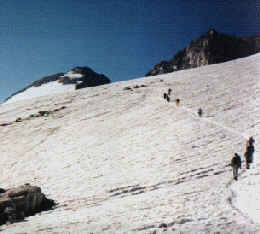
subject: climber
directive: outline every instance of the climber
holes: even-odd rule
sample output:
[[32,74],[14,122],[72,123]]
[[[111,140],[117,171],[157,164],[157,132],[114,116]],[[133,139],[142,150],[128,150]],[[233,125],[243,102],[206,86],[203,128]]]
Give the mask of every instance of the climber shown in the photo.
[[172,89],[170,87],[168,90],[168,96],[171,96],[172,93]]
[[247,145],[251,145],[249,144],[254,145],[255,141],[253,137],[252,136],[250,137],[249,138]]
[[248,144],[246,148],[246,151],[244,155],[246,162],[246,168],[249,169],[250,167],[250,163],[254,162],[253,161],[253,154],[255,150],[254,148],[253,141],[249,139]]
[[201,108],[199,108],[197,112],[199,116],[200,117],[201,117],[203,112]]
[[234,156],[231,161],[231,166],[233,170],[233,179],[236,180],[237,180],[238,175],[238,171],[239,167],[241,170],[241,157],[236,153],[235,152]]

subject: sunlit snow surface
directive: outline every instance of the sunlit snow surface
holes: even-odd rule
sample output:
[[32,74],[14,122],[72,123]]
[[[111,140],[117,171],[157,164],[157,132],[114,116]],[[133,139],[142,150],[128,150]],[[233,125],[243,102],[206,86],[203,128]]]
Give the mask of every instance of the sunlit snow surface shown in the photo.
[[[26,222],[0,226],[4,233],[151,233],[155,230],[159,233],[164,233],[166,223],[168,233],[260,233],[259,215],[260,203],[260,157],[259,153],[260,113],[260,53],[253,56],[225,63],[172,73],[155,77],[151,77],[122,82],[60,94],[18,101],[0,106],[0,123],[12,122],[19,117],[25,118],[41,110],[53,110],[65,106],[67,107],[46,117],[32,118],[0,128],[1,150],[0,176],[2,188],[7,188],[27,183],[40,186],[45,194],[59,203],[56,209],[26,218]],[[256,140],[255,162],[250,170],[246,170],[244,163],[237,182],[232,180],[232,172],[229,164],[234,152],[243,155],[247,138],[252,135]],[[168,104],[163,98],[163,94],[169,88],[173,88],[173,96]],[[203,115],[200,119],[197,114],[198,107],[203,109]],[[180,105],[176,107],[175,98],[180,98]]]
[[232,185],[232,188],[235,193],[235,196],[234,203],[238,209],[240,209],[245,215],[250,217],[254,222],[259,223],[260,223],[260,169],[260,161],[258,158],[255,163],[250,170],[249,170],[244,174],[241,177],[239,182]]
[[70,71],[66,73],[62,76],[60,77],[67,77],[71,79],[79,78],[83,77],[83,75],[79,73],[76,73],[72,71]]
[[4,103],[12,103],[17,101],[29,99],[33,98],[47,95],[52,94],[66,92],[75,90],[75,85],[71,84],[63,85],[64,84],[57,82],[59,81],[54,81],[42,85],[38,87],[31,87],[29,88],[23,92],[16,95],[12,97]]

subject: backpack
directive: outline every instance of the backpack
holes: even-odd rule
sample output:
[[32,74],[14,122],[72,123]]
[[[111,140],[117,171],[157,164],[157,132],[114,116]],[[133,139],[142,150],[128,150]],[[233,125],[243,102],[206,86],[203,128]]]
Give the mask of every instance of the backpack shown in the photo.
[[248,163],[252,163],[253,159],[254,147],[253,145],[249,146],[248,146],[246,150],[245,155],[246,160]]
[[236,164],[238,167],[241,167],[241,160],[240,156],[236,155],[238,156],[234,156],[231,161],[231,165],[233,168]]
[[247,146],[246,152],[250,153],[248,154],[253,154],[254,152],[254,146],[252,145],[248,145],[250,146]]

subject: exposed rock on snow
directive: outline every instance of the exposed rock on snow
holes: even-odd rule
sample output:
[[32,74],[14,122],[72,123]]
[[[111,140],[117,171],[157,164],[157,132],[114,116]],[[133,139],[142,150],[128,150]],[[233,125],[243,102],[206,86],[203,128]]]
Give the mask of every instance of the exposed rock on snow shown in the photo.
[[31,114],[28,116],[24,118],[18,117],[15,121],[4,123],[0,123],[0,127],[1,125],[2,127],[10,125],[14,123],[21,122],[25,120],[31,120],[32,118],[41,117],[48,117],[49,115],[61,110],[65,109],[67,107],[65,106],[61,106],[60,108],[56,108],[53,110],[45,111],[47,110],[42,111],[44,110],[37,111],[39,112],[36,114]]
[[28,185],[24,185],[19,187],[5,190],[2,190],[0,196],[0,224],[4,224],[8,221],[12,223],[23,219],[28,216],[33,215],[38,212],[43,211],[50,209],[54,206],[54,201],[46,198],[44,194],[41,191],[40,187],[32,186]]
[[147,85],[142,84],[140,85],[134,85],[131,87],[127,86],[122,89],[124,90],[129,90],[133,91],[133,89],[142,88],[147,87]]

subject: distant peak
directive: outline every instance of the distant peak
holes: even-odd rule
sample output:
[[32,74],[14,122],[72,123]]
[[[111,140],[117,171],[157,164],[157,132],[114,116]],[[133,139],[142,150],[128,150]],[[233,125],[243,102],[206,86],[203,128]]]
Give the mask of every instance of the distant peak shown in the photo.
[[243,38],[217,32],[213,27],[209,27],[209,30],[199,37],[191,41],[189,45],[183,49],[178,51],[171,60],[167,61],[163,61],[155,65],[154,68],[147,73],[146,76],[153,76],[173,72],[180,70],[193,68],[206,65],[226,62],[234,59],[241,58],[260,52],[260,36],[243,37]]
[[[60,92],[65,92],[70,91],[73,89],[79,89],[89,87],[93,87],[110,83],[111,82],[109,78],[102,74],[97,73],[90,68],[86,66],[78,66],[65,73],[59,73],[52,75],[47,76],[35,81],[31,84],[20,90],[14,93],[9,97],[4,101],[6,101],[12,98],[15,100],[28,99],[34,97]],[[35,88],[38,88],[36,92]],[[17,96],[14,98],[12,97]]]
[[217,31],[213,28],[209,29],[209,31],[207,33],[208,35],[213,36],[217,34]]

